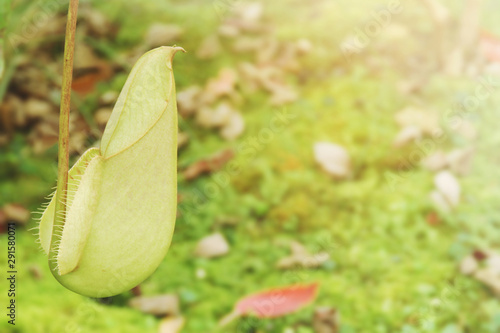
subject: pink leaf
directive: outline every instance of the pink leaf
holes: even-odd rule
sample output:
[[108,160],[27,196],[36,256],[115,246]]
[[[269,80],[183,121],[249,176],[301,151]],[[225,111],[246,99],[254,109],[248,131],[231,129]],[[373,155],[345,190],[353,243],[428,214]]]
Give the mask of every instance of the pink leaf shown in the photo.
[[268,290],[247,296],[240,300],[235,307],[236,312],[242,315],[253,314],[260,318],[273,318],[282,316],[293,312],[303,307],[311,302],[315,299],[317,292],[318,286],[317,282],[309,285],[298,285]]
[[500,39],[496,36],[486,31],[482,31],[480,38],[480,49],[483,55],[488,61],[493,62],[500,62]]

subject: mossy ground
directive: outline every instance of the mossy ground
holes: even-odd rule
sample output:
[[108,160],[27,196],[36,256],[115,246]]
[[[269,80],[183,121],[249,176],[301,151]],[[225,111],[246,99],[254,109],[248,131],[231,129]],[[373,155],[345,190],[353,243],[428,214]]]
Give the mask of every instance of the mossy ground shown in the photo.
[[[222,148],[233,147],[241,169],[227,180],[225,170],[190,182],[180,180],[178,192],[186,197],[179,207],[181,213],[169,253],[156,272],[140,286],[144,295],[177,292],[180,296],[186,332],[217,332],[217,321],[231,311],[238,298],[259,290],[302,282],[320,281],[320,292],[314,304],[294,314],[275,320],[242,319],[221,331],[260,332],[312,332],[311,321],[314,305],[334,306],[342,315],[342,333],[434,332],[439,333],[500,332],[500,302],[483,285],[459,273],[457,266],[461,258],[475,248],[498,248],[497,209],[499,193],[496,151],[500,140],[496,127],[500,94],[491,96],[472,114],[480,133],[472,174],[461,180],[464,196],[461,206],[452,214],[440,216],[440,224],[429,225],[427,215],[434,211],[428,196],[433,187],[431,173],[417,166],[401,174],[396,167],[416,146],[398,152],[390,146],[398,130],[393,115],[412,101],[397,91],[396,83],[404,74],[397,66],[378,72],[368,71],[360,59],[356,65],[345,64],[338,47],[339,40],[369,11],[342,1],[330,7],[346,10],[311,22],[303,18],[315,10],[313,5],[286,1],[266,6],[266,15],[274,21],[282,38],[308,37],[318,48],[307,64],[313,77],[299,87],[302,96],[298,102],[283,108],[269,107],[263,95],[252,96],[242,108],[246,123],[245,135],[234,143],[227,143],[211,132],[199,129],[191,120],[181,120],[180,127],[191,135],[191,144],[180,154],[179,165],[184,166]],[[125,303],[131,294],[120,295],[103,304],[73,293],[60,286],[48,270],[46,259],[31,233],[23,229],[17,231],[18,303],[17,325],[13,328],[2,319],[0,330],[14,332],[156,332],[159,319],[130,309]],[[144,2],[118,3],[112,2],[95,5],[122,27],[116,40],[98,44],[109,50],[124,50],[140,42],[149,22],[163,20],[180,24],[186,31],[184,49],[194,50],[202,37],[219,23],[212,4]],[[9,168],[2,176],[0,203],[21,201],[34,210],[50,191],[56,177],[55,149],[51,149],[42,157],[32,157],[21,133],[0,156]],[[336,182],[317,168],[312,155],[312,143],[325,140],[341,144],[350,152],[354,165],[352,179]],[[178,90],[216,75],[220,67],[236,65],[236,56],[227,53],[212,61],[200,61],[193,52],[176,57],[174,66]],[[288,242],[298,240],[312,251],[327,250],[332,259],[318,269],[282,271],[275,268],[276,262],[288,253]],[[446,79],[436,75],[420,94],[423,101],[436,108],[449,109],[454,95],[472,93],[476,83]],[[198,240],[212,231],[221,231],[230,242],[231,250],[227,256],[212,260],[194,258],[193,250]],[[284,128],[263,140],[258,137],[277,111],[294,116]],[[194,198],[209,184],[216,184],[217,193],[194,206]],[[120,88],[126,76],[119,76],[97,87],[103,92],[110,87]],[[450,134],[443,147],[461,146],[461,141]],[[257,137],[257,144],[251,152],[244,152],[242,145]],[[41,279],[35,279],[29,270],[34,265],[41,268]],[[403,14],[408,17],[418,17],[423,14],[416,9]],[[97,101],[91,95],[86,107],[91,111]],[[197,278],[197,269],[206,270],[206,278]],[[428,328],[419,324],[419,319],[425,318]],[[332,30],[332,37],[325,33],[325,26]],[[0,261],[3,268],[6,258],[2,254]],[[332,75],[318,76],[323,70]],[[7,236],[1,235],[3,245]],[[284,9],[288,15],[278,14]]]

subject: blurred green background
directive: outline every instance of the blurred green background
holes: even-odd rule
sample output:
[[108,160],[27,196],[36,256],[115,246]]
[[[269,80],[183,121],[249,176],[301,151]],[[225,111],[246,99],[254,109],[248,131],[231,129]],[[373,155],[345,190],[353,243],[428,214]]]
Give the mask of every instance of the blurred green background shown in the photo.
[[[131,298],[173,294],[180,310],[171,315],[184,317],[182,332],[384,333],[389,332],[500,333],[499,199],[500,25],[497,20],[500,4],[495,0],[473,1],[290,0],[251,2],[240,0],[190,1],[80,1],[77,31],[71,126],[71,164],[89,147],[97,146],[113,105],[137,57],[158,45],[180,45],[189,52],[175,56],[174,67],[178,96],[180,142],[178,166],[179,213],[171,249],[157,271],[136,290],[104,300],[92,300],[65,289],[50,274],[46,257],[36,242],[37,210],[54,189],[57,170],[57,124],[67,1],[5,1],[1,14],[3,73],[0,89],[0,228],[2,278],[7,271],[6,222],[17,222],[17,325],[11,326],[2,312],[1,332],[161,332],[164,319],[130,305]],[[221,328],[218,323],[243,296],[262,290],[318,282],[319,290],[315,300],[298,311],[275,319],[242,317]],[[0,303],[4,311],[8,303],[6,278],[0,280]],[[218,233],[216,242],[197,250],[201,239]],[[222,245],[223,249],[212,257],[204,252]],[[291,245],[297,255],[290,264]]]

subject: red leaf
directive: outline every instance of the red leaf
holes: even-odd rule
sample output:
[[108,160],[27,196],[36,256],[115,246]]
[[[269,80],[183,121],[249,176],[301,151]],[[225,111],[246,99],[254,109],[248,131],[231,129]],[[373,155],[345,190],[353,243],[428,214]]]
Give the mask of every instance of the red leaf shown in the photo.
[[103,62],[99,62],[95,67],[80,69],[75,69],[74,78],[72,82],[72,90],[80,94],[81,95],[85,95],[93,91],[98,82],[106,80],[110,78],[112,74],[112,69],[107,63]]
[[441,221],[440,220],[439,215],[435,212],[431,212],[427,215],[426,219],[427,223],[432,226],[436,226],[440,224]]
[[309,285],[295,285],[261,292],[247,296],[240,300],[235,307],[236,312],[242,315],[253,314],[260,318],[273,318],[282,316],[293,312],[303,307],[311,302],[315,299],[317,292],[318,286],[317,282]]
[[480,38],[480,48],[484,57],[491,62],[500,62],[500,39],[496,36],[486,31],[482,31]]
[[234,151],[230,149],[227,149],[220,151],[208,158],[199,161],[194,163],[184,170],[183,174],[186,180],[191,180],[196,178],[203,174],[205,174],[216,171],[220,169],[230,160],[234,157]]
[[488,254],[483,252],[479,250],[475,250],[473,253],[473,257],[478,261],[480,262],[483,261],[488,258]]

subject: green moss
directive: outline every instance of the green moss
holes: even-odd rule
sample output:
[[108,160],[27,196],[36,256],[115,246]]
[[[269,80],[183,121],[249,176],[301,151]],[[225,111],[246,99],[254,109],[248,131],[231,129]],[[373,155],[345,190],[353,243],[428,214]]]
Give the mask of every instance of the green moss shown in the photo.
[[[500,246],[498,227],[498,157],[490,153],[497,150],[500,143],[497,127],[499,98],[491,97],[474,115],[481,132],[472,176],[461,179],[465,196],[463,204],[454,215],[441,216],[441,224],[429,226],[426,215],[433,210],[427,198],[432,186],[432,174],[417,167],[399,173],[400,165],[414,147],[395,152],[391,145],[398,129],[392,116],[404,106],[413,102],[396,90],[396,83],[405,77],[397,71],[383,74],[372,72],[359,63],[346,65],[337,45],[365,15],[354,6],[349,12],[341,12],[342,3],[285,6],[288,15],[281,15],[284,4],[275,2],[266,7],[266,15],[276,21],[279,37],[285,40],[304,36],[304,26],[315,45],[315,51],[305,62],[312,78],[300,87],[301,100],[285,109],[297,116],[267,143],[260,143],[251,156],[242,154],[238,147],[259,135],[260,130],[267,127],[276,109],[268,106],[264,95],[248,96],[241,107],[246,123],[246,134],[233,144],[222,141],[214,132],[200,129],[189,119],[181,121],[181,127],[191,135],[191,142],[179,156],[180,169],[220,149],[233,147],[242,169],[212,197],[203,196],[204,186],[223,175],[224,171],[189,182],[179,181],[179,193],[186,196],[179,207],[181,213],[170,251],[158,270],[140,286],[146,295],[175,292],[179,294],[187,332],[232,332],[239,328],[246,332],[282,332],[287,327],[301,333],[310,332],[313,305],[293,315],[275,320],[242,319],[219,331],[216,324],[243,295],[267,288],[300,282],[320,281],[321,288],[315,305],[333,306],[341,312],[343,333],[420,332],[419,317],[435,318],[434,328],[425,332],[497,332],[500,326],[500,303],[480,284],[459,274],[456,263],[473,248]],[[19,318],[17,332],[75,332],[79,328],[84,332],[156,332],[159,319],[125,307],[129,292],[107,305],[68,292],[53,279],[32,235],[20,228],[18,232],[19,266]],[[215,29],[219,21],[209,2],[198,9],[199,2],[155,2],[147,5],[135,1],[129,4],[99,2],[98,6],[121,28],[113,49],[126,49],[139,43],[150,22],[179,23],[186,31],[182,44],[190,53],[176,59],[176,78],[179,90],[192,84],[202,84],[224,67],[232,67],[241,60],[228,53],[209,61],[197,60],[195,51],[202,38]],[[18,201],[35,208],[53,185],[55,152],[51,150],[42,158],[25,153],[26,141],[16,137],[11,146],[0,154],[1,168],[0,203]],[[353,178],[348,181],[335,181],[316,167],[312,153],[312,143],[324,140],[339,143],[347,148],[354,162]],[[313,251],[329,251],[331,260],[319,269],[280,271],[275,268],[276,262],[288,254],[287,242],[296,239]],[[450,90],[466,94],[474,88],[471,84],[435,76],[422,91],[420,98],[436,108],[444,110],[450,106]],[[212,260],[195,259],[192,254],[197,240],[215,230],[223,232],[230,241],[231,251],[227,256]],[[125,76],[119,75],[101,89],[120,89]],[[28,271],[32,264],[41,268],[42,277],[38,280]],[[323,33],[332,29],[332,20],[337,33],[331,38]],[[444,146],[451,147],[461,143],[451,137]],[[444,302],[435,303],[451,290],[455,293]],[[16,332],[2,320],[0,330]],[[195,273],[201,268],[207,273],[201,280]],[[219,222],[230,218],[234,223],[229,226]],[[0,293],[0,303],[5,304],[6,294]],[[0,264],[4,268],[5,256],[0,256]]]

